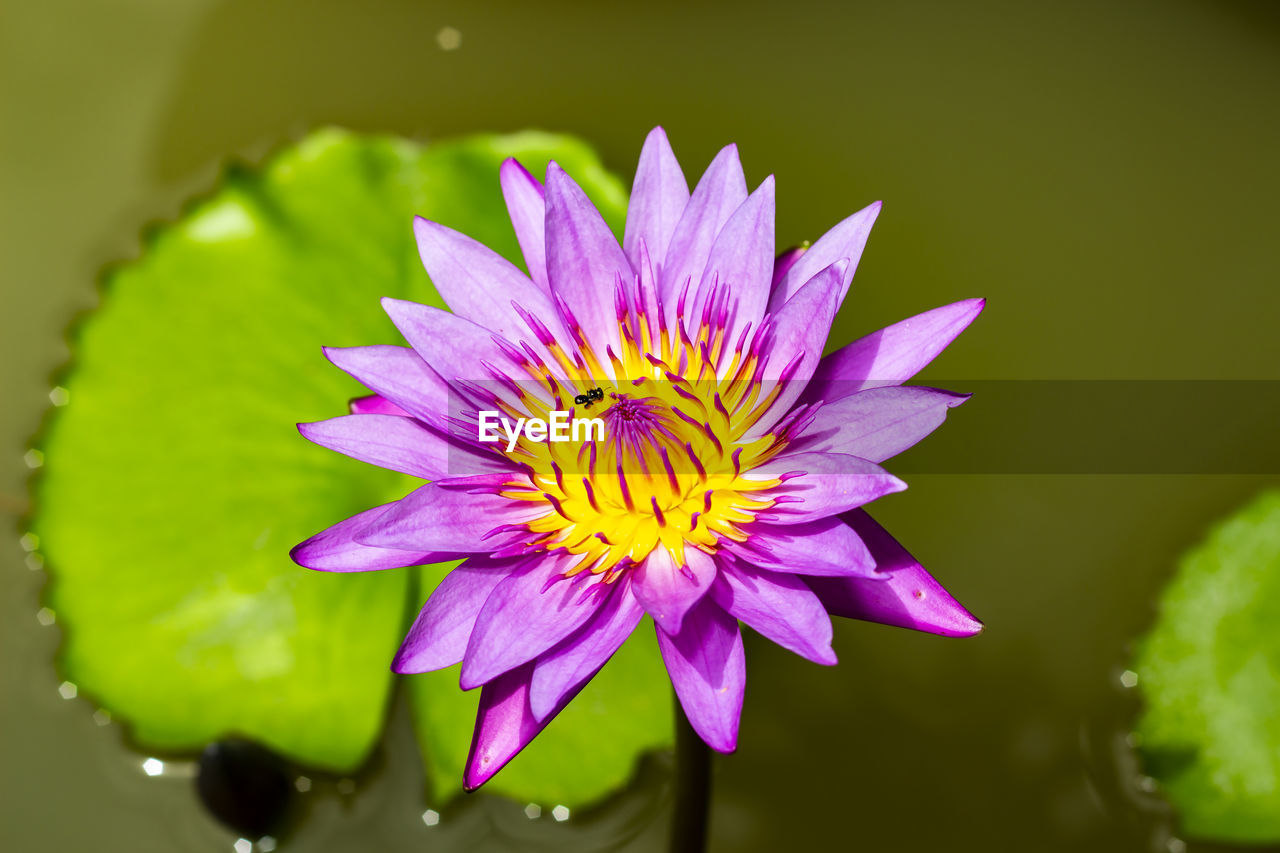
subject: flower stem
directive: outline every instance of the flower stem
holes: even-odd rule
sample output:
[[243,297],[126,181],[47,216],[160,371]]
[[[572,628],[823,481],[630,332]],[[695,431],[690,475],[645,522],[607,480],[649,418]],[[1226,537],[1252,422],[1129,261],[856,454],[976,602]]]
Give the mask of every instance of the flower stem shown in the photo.
[[710,792],[710,750],[702,739],[692,728],[677,697],[675,703],[676,763],[670,853],[704,853],[706,842]]

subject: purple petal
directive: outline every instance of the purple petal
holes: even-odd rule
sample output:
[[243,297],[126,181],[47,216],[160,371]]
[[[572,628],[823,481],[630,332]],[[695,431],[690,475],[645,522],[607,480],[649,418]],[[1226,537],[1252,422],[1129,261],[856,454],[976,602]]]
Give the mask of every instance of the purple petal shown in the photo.
[[650,250],[661,269],[659,294],[663,305],[667,308],[669,318],[673,318],[677,299],[688,280],[694,288],[700,283],[715,239],[731,215],[749,196],[736,146],[731,144],[720,151],[709,166],[694,190],[672,235],[664,258],[650,245]]
[[837,304],[841,303],[848,291],[872,227],[881,209],[881,202],[877,201],[847,218],[831,229],[800,256],[781,278],[774,292],[770,310],[778,310],[812,277],[828,266],[842,260],[848,261],[841,283]]
[[449,392],[446,384],[413,349],[405,347],[377,345],[345,348],[324,348],[324,355],[336,366],[379,395],[418,419],[438,428],[443,428],[448,409]]
[[923,387],[905,386],[890,386],[866,390],[821,407],[812,421],[792,446],[795,450],[844,453],[877,462],[890,458],[913,446],[937,428],[945,419],[948,410],[966,401],[970,395]]
[[975,319],[985,306],[984,299],[970,299],[934,309],[882,329],[852,343],[821,360],[805,392],[804,400],[834,402],[867,388],[901,384],[912,377],[931,361]]
[[429,564],[455,559],[458,555],[452,552],[403,550],[373,547],[357,543],[352,536],[364,530],[368,525],[395,505],[394,502],[367,510],[338,523],[311,537],[293,548],[290,553],[291,558],[300,565],[315,570],[335,572],[354,572]]
[[[533,333],[514,306],[519,306],[555,330],[561,329],[550,296],[507,260],[475,240],[437,223],[418,217],[413,223],[421,260],[435,287],[454,314],[471,321],[480,327],[514,341],[533,337]],[[561,330],[562,344],[568,340]]]
[[446,668],[462,661],[479,612],[496,585],[505,579],[513,569],[510,561],[505,563],[472,559],[450,571],[432,593],[420,611],[392,663],[392,670],[398,673],[420,673]]
[[807,581],[831,614],[954,637],[971,636],[981,632],[983,625],[963,607],[891,536],[864,512],[859,510],[846,514],[843,519],[866,541],[885,580],[867,580],[859,578],[811,578]]
[[833,666],[838,660],[831,646],[832,628],[830,619],[820,600],[801,579],[789,575],[769,572],[738,561],[724,567],[712,587],[711,597],[725,610],[774,642],[816,663]]
[[424,479],[433,480],[447,477],[449,446],[445,437],[430,430],[414,419],[396,415],[346,415],[318,422],[298,424],[299,432],[310,441],[364,462]]
[[[842,264],[834,264],[812,278],[782,309],[770,318],[774,326],[771,346],[764,374],[765,380],[779,380],[785,370],[789,375],[775,400],[746,432],[743,441],[748,442],[764,436],[791,407],[803,391],[808,379],[819,362],[838,303],[836,299],[842,273]],[[766,394],[774,386],[766,381],[764,388]]]
[[714,285],[727,286],[735,307],[732,312],[733,322],[727,333],[727,340],[734,343],[748,323],[754,328],[758,328],[769,301],[774,260],[774,230],[775,208],[774,177],[769,175],[760,186],[729,218],[713,244],[697,295],[692,302],[691,316],[701,316],[704,302]]
[[796,524],[772,524],[755,522],[745,529],[749,536],[747,542],[739,543],[727,539],[721,542],[728,552],[762,568],[774,571],[816,576],[874,576],[875,562],[868,548],[850,527],[837,517],[830,517]]
[[[398,329],[424,361],[445,380],[454,392],[447,400],[450,408],[447,414],[456,418],[466,407],[465,402],[473,399],[468,386],[473,383],[482,388],[500,395],[512,405],[519,403],[508,391],[494,382],[486,367],[488,365],[501,372],[519,373],[516,366],[495,340],[494,333],[462,317],[434,307],[391,298],[382,298],[382,305]],[[527,382],[524,387],[533,391],[533,386]],[[450,435],[459,435],[455,429]]]
[[688,612],[679,633],[672,635],[655,625],[660,649],[674,689],[693,728],[710,747],[725,754],[736,749],[738,729],[745,687],[745,657],[738,621],[710,599],[704,599]]
[[599,582],[594,576],[579,582],[563,577],[563,572],[573,564],[565,558],[540,554],[527,559],[539,561],[533,570],[509,577],[496,587],[480,611],[463,660],[461,683],[463,689],[472,689],[540,655],[572,633],[598,611],[600,603],[593,595],[585,595],[588,586]]
[[[449,486],[466,480],[442,480],[422,486],[395,503],[389,510],[353,538],[361,544],[377,547],[474,553],[489,553],[500,545],[483,537],[502,524],[527,522],[538,511],[520,507],[520,503],[489,492],[474,494],[469,491]],[[477,477],[472,479],[500,484],[504,477]]]
[[713,558],[688,545],[684,550],[685,568],[678,567],[665,547],[654,548],[641,564],[634,569],[632,590],[642,606],[666,632],[676,634],[687,611],[706,593],[715,577],[717,568]]
[[543,185],[513,158],[508,158],[500,167],[500,183],[513,227],[531,279],[544,292],[550,292],[547,276],[545,238],[545,203]]
[[775,260],[772,281],[772,285],[775,289],[786,274],[804,254],[808,249],[802,246],[789,249],[778,255]]
[[766,493],[772,498],[784,497],[788,500],[756,516],[762,521],[791,523],[817,520],[853,509],[888,494],[904,490],[907,484],[873,462],[844,454],[824,453],[796,453],[777,456],[746,474],[750,479],[770,479],[788,474],[797,474]]
[[403,416],[411,416],[410,414],[391,401],[375,394],[351,399],[349,403],[350,414],[381,414]]
[[589,678],[563,696],[557,707],[539,722],[530,711],[529,694],[533,665],[527,664],[494,679],[482,688],[472,743],[464,773],[464,787],[468,792],[477,789],[501,769],[531,741],[577,693]]
[[551,650],[538,658],[533,675],[529,704],[535,717],[543,719],[556,708],[565,694],[601,668],[634,630],[644,614],[644,610],[632,592],[628,581],[624,579],[615,583],[612,591],[594,616],[576,632]]
[[598,357],[604,362],[607,346],[618,350],[617,337],[618,322],[614,301],[615,285],[618,280],[629,282],[633,275],[629,262],[603,218],[581,189],[555,162],[548,165],[546,193],[546,233],[548,276],[552,292],[565,301]]
[[689,200],[689,192],[686,180],[662,127],[656,127],[649,133],[641,151],[629,204],[626,221],[623,248],[634,269],[639,269],[641,261],[640,242],[645,243],[651,256],[661,261],[666,255],[672,234]]

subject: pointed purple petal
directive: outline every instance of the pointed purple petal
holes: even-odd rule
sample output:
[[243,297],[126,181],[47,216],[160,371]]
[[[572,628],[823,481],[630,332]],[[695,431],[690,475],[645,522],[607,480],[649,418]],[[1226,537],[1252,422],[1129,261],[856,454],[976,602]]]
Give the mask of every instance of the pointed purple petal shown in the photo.
[[882,329],[852,343],[822,359],[804,394],[804,400],[834,402],[866,388],[901,384],[916,374],[953,341],[978,315],[986,304],[984,299],[970,299],[934,309]]
[[416,618],[392,663],[392,671],[399,673],[419,673],[438,670],[457,664],[462,660],[477,617],[484,603],[498,583],[508,577],[512,567],[492,562],[469,560],[448,573],[432,593]]
[[443,551],[462,553],[489,553],[499,546],[493,542],[482,538],[495,528],[507,523],[519,523],[530,520],[531,509],[520,507],[518,502],[490,493],[473,494],[460,489],[447,487],[458,480],[445,480],[424,485],[395,503],[387,512],[375,520],[363,531],[355,534],[356,542],[375,547]]
[[853,509],[888,494],[904,490],[907,484],[870,461],[843,454],[825,453],[796,453],[781,455],[745,474],[750,479],[770,479],[788,474],[799,474],[788,479],[781,485],[769,490],[766,494],[771,498],[785,497],[798,500],[781,503],[756,516],[765,521],[791,523],[817,520]]
[[291,558],[300,565],[314,570],[334,572],[354,572],[429,564],[455,559],[458,555],[452,552],[400,550],[367,546],[354,541],[353,536],[394,506],[394,502],[367,510],[338,523],[311,537],[293,548],[290,553]]
[[789,575],[770,572],[736,561],[723,568],[712,587],[711,596],[722,608],[772,641],[815,663],[832,666],[838,661],[831,647],[832,629],[830,618],[819,599],[801,579]]
[[380,414],[412,417],[411,415],[394,403],[381,396],[375,394],[354,398],[349,401],[349,414]]
[[500,166],[500,183],[513,227],[531,279],[544,292],[550,292],[547,276],[545,240],[545,203],[543,186],[515,159],[509,158]]
[[482,688],[472,743],[464,773],[464,789],[474,791],[486,782],[522,750],[586,684],[586,679],[565,695],[555,709],[539,722],[530,711],[529,694],[533,665],[527,664],[494,679]]
[[654,548],[642,563],[633,570],[632,590],[644,609],[670,634],[678,633],[686,612],[706,593],[714,579],[717,569],[713,558],[688,545],[683,553],[688,573],[678,567],[665,547]]
[[[434,285],[452,312],[484,329],[514,341],[533,337],[532,333],[514,306],[518,305],[548,325],[554,331],[561,329],[550,296],[507,260],[475,240],[437,223],[418,217],[413,223],[421,260]],[[568,340],[561,330],[562,344]]]
[[742,544],[725,539],[722,543],[728,552],[762,568],[774,571],[816,576],[851,576],[874,577],[875,562],[868,548],[851,528],[836,516],[794,524],[774,524],[755,522],[745,529],[750,538]]
[[618,321],[614,303],[615,283],[619,277],[629,283],[633,275],[630,264],[609,227],[582,190],[555,162],[548,165],[546,193],[546,233],[548,274],[551,290],[567,304],[598,357],[603,360],[608,346],[612,345],[616,352]]
[[831,614],[954,637],[971,636],[981,632],[983,625],[963,607],[890,535],[864,512],[859,509],[842,517],[867,542],[885,580],[866,580],[859,578],[811,578],[806,580]]
[[841,303],[848,291],[872,227],[880,211],[882,203],[878,201],[850,216],[831,229],[803,253],[781,278],[774,292],[771,310],[777,310],[783,305],[813,276],[826,267],[841,260],[849,260],[842,279],[837,304]]
[[[791,367],[790,374],[776,399],[746,432],[743,441],[748,442],[765,435],[780,418],[788,412],[804,390],[809,378],[818,364],[838,305],[837,298],[843,266],[838,263],[828,267],[814,277],[778,312],[772,315],[774,344],[769,351],[764,376],[765,380],[777,380]],[[765,381],[766,392],[774,386]]]
[[758,327],[769,301],[774,258],[775,193],[773,176],[769,176],[752,195],[737,208],[727,221],[713,244],[697,296],[693,299],[691,316],[700,316],[704,302],[714,285],[727,286],[736,308],[732,311],[733,323],[728,329],[727,340],[735,342],[749,322],[753,328]]
[[623,246],[633,268],[639,269],[641,258],[639,245],[643,241],[652,257],[660,260],[665,258],[672,234],[690,198],[686,180],[663,129],[658,126],[649,133],[642,148],[633,185],[627,214]]
[[381,300],[386,312],[403,336],[430,367],[452,385],[459,379],[477,381],[485,379],[481,361],[505,365],[510,361],[493,340],[493,332],[460,316],[434,307],[388,297]]
[[[526,559],[538,562],[531,571],[509,577],[496,587],[480,611],[463,661],[461,683],[463,689],[471,689],[540,655],[572,633],[597,612],[600,603],[592,595],[583,600],[586,585],[562,577],[563,572],[573,564],[565,558],[540,554]],[[595,578],[587,578],[586,584],[598,583]]]
[[645,612],[630,589],[630,584],[625,578],[619,581],[594,616],[577,631],[537,660],[531,685],[530,706],[535,717],[543,719],[556,708],[565,693],[581,683],[604,665],[633,631]]
[[438,428],[443,428],[448,409],[449,392],[446,384],[413,349],[407,347],[376,345],[345,348],[324,348],[324,355],[336,366],[379,395],[418,419]]
[[731,215],[749,197],[736,145],[728,145],[718,153],[695,188],[672,235],[664,259],[652,245],[649,250],[661,269],[659,293],[663,305],[667,307],[669,317],[674,317],[674,306],[687,278],[695,288],[701,280],[715,239]]
[[414,419],[399,415],[342,415],[322,422],[298,424],[299,432],[310,441],[356,459],[381,467],[429,480],[448,476],[448,443],[443,436],[430,430]]
[[708,598],[700,602],[687,613],[680,631],[674,636],[655,626],[661,653],[676,693],[693,728],[710,747],[725,754],[736,749],[738,729],[745,687],[745,655],[737,620]]
[[772,285],[775,289],[786,274],[804,254],[808,249],[802,246],[790,249],[778,255],[775,260],[772,281]]
[[877,462],[890,458],[913,446],[941,425],[950,409],[964,403],[970,395],[917,386],[888,386],[863,391],[822,407],[809,425],[791,446],[796,450],[844,453]]

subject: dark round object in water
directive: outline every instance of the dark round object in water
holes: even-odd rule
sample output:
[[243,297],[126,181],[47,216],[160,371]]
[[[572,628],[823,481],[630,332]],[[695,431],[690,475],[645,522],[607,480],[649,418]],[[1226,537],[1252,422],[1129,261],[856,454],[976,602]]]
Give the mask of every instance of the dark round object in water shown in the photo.
[[196,787],[200,799],[211,814],[224,824],[247,838],[254,839],[273,833],[283,821],[291,802],[293,787],[289,770],[282,757],[255,743],[240,739],[230,739],[209,744],[199,759]]

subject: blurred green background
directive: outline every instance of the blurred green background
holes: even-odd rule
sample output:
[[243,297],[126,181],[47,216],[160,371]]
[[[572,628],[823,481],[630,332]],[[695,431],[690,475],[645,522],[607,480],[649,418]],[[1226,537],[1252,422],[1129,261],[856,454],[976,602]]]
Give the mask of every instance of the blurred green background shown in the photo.
[[[725,142],[739,142],[750,182],[778,174],[780,246],[816,236],[836,220],[878,198],[886,202],[833,339],[838,342],[946,301],[985,295],[989,310],[924,379],[1280,379],[1276,234],[1280,219],[1280,6],[1264,2],[894,3],[680,4],[305,2],[131,0],[27,3],[0,6],[0,449],[0,510],[11,520],[11,544],[0,556],[0,850],[229,850],[234,837],[204,814],[183,777],[146,778],[115,725],[97,726],[90,703],[61,699],[52,660],[59,633],[36,620],[44,574],[26,569],[17,541],[29,470],[21,457],[49,402],[50,377],[69,357],[62,336],[74,314],[94,307],[101,267],[136,255],[143,225],[175,216],[183,199],[209,190],[228,155],[250,160],[322,123],[430,138],[532,127],[574,133],[597,145],[607,165],[628,180],[646,130],[663,123],[691,178]],[[1275,476],[1189,476],[912,474],[910,491],[886,501],[877,514],[989,628],[975,641],[948,641],[857,622],[837,625],[838,668],[813,667],[754,637],[740,752],[717,762],[712,849],[1210,851],[1178,840],[1168,812],[1146,791],[1124,740],[1138,705],[1118,681],[1178,553]],[[659,845],[665,808],[661,761],[633,797],[561,825],[479,797],[453,809],[425,802],[415,746],[398,711],[383,753],[351,794],[317,791],[289,850],[552,849]],[[980,396],[952,417],[981,418]],[[419,816],[432,804],[444,814],[430,829]]]

